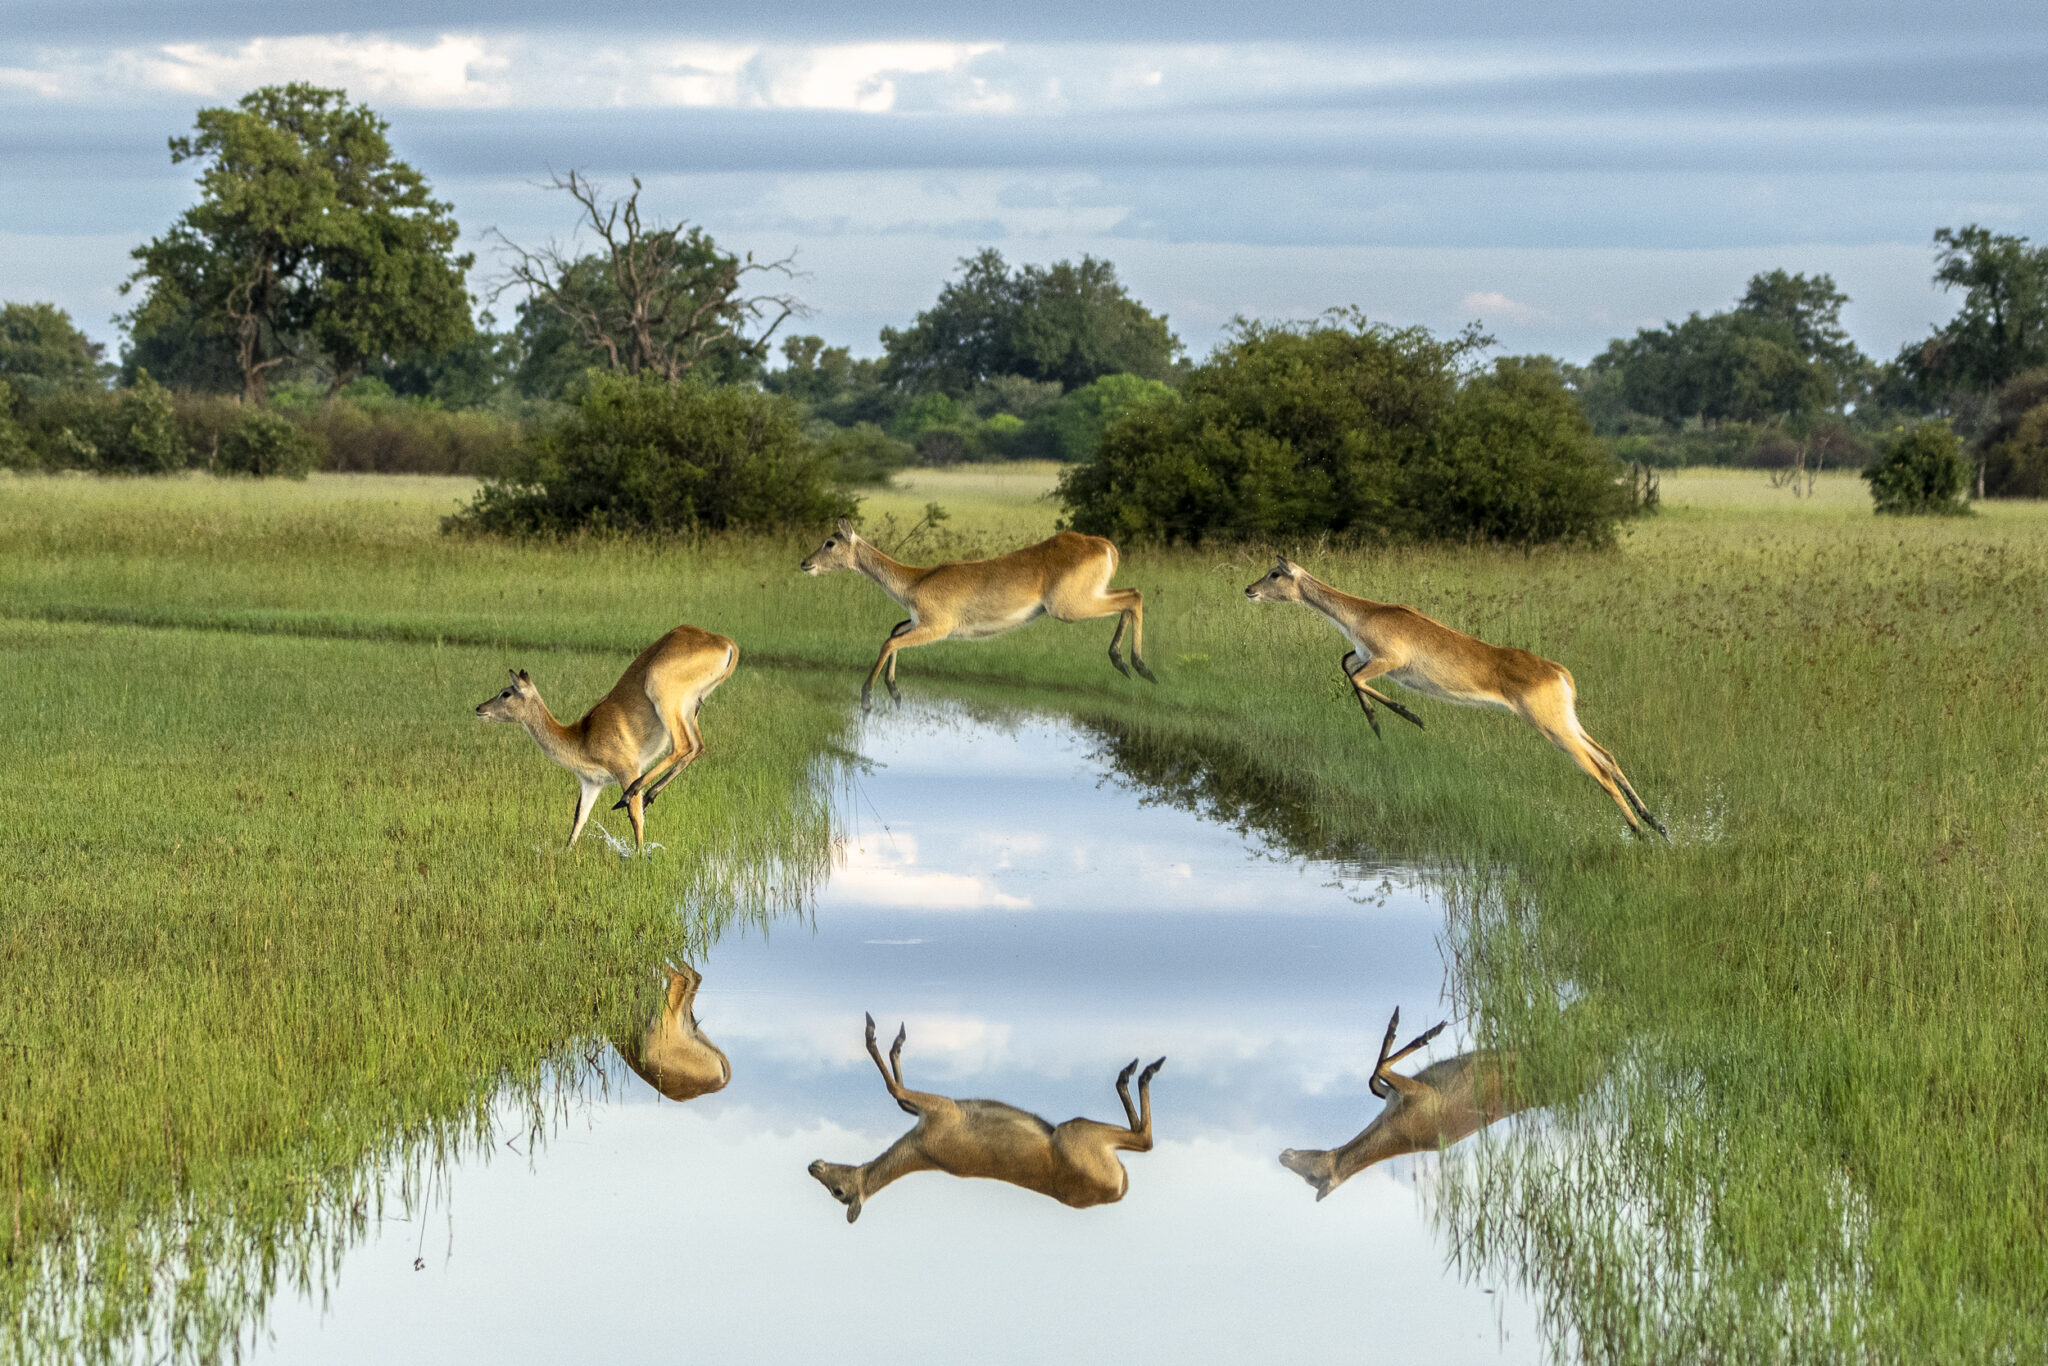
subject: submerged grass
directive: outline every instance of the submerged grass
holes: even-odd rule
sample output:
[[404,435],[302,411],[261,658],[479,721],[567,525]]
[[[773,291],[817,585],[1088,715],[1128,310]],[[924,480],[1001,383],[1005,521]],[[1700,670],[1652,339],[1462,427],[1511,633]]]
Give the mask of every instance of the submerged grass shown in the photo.
[[[1232,807],[1304,849],[1359,848],[1434,863],[1458,884],[1466,992],[1533,1070],[1592,1085],[1573,1143],[1461,1169],[1444,1206],[1470,1254],[1507,1263],[1542,1289],[1560,1341],[1596,1360],[2037,1358],[2048,1343],[2048,1133],[2035,1118],[2048,1067],[2043,610],[2048,610],[2048,509],[2007,504],[1968,520],[1876,520],[1856,480],[1824,477],[1808,500],[1736,473],[1667,477],[1665,516],[1636,525],[1618,553],[1286,550],[1338,585],[1564,661],[1578,678],[1582,717],[1674,832],[1671,847],[1632,845],[1600,790],[1511,719],[1437,707],[1373,740],[1335,668],[1343,642],[1303,609],[1248,605],[1240,590],[1270,564],[1257,550],[1127,552],[1120,581],[1145,590],[1155,691],[1109,671],[1106,622],[912,651],[901,668],[905,691],[1060,707],[1110,737],[1111,758],[1140,781]],[[742,912],[730,888],[814,876],[824,848],[818,757],[841,743],[859,678],[900,610],[853,576],[801,580],[798,540],[527,546],[439,538],[434,520],[468,491],[462,480],[317,478],[304,487],[12,479],[0,504],[0,637],[11,676],[0,721],[33,740],[0,792],[11,908],[0,929],[0,1162],[13,1208],[5,1285],[16,1313],[40,1301],[140,1314],[154,1272],[51,1280],[51,1249],[145,1247],[80,1229],[213,1200],[276,1245],[311,1247],[307,1209],[354,1210],[353,1176],[401,1135],[458,1132],[493,1086],[630,1017],[659,958]],[[559,714],[597,697],[634,650],[681,620],[735,636],[744,664],[705,711],[712,752],[652,813],[653,860],[558,854],[572,785],[508,728],[478,733],[466,713],[512,665],[529,668]],[[1039,473],[975,469],[878,498],[869,521],[907,534],[934,498],[953,515],[901,549],[905,558],[996,549],[1051,529]],[[188,1345],[219,1343],[249,1305],[231,1296]]]

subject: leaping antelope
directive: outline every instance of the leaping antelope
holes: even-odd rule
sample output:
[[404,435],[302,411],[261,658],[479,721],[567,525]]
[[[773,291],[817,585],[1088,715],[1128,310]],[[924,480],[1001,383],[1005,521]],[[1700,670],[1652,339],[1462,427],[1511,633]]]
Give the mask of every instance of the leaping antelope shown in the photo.
[[1350,1177],[1373,1165],[1399,1155],[1448,1147],[1478,1130],[1529,1106],[1513,1087],[1514,1057],[1478,1050],[1432,1064],[1411,1077],[1392,1072],[1392,1064],[1423,1046],[1446,1026],[1440,1023],[1391,1053],[1400,1015],[1394,1010],[1368,1087],[1388,1103],[1365,1129],[1340,1148],[1325,1150],[1284,1150],[1278,1160],[1314,1187],[1319,1202]]
[[636,850],[644,843],[644,808],[706,749],[696,717],[705,698],[731,675],[737,664],[736,644],[726,637],[685,625],[674,628],[635,658],[607,695],[571,726],[556,721],[524,670],[511,670],[511,685],[474,709],[482,720],[522,723],[548,758],[575,774],[581,784],[567,845],[574,846],[601,790],[615,782],[624,790],[614,809],[625,808],[632,824]]
[[849,569],[866,575],[913,615],[892,629],[861,690],[863,709],[868,709],[875,680],[883,676],[892,699],[901,700],[896,684],[896,654],[903,649],[945,639],[986,639],[1006,632],[1045,614],[1069,623],[1118,614],[1119,620],[1108,651],[1111,664],[1127,678],[1131,675],[1118,650],[1127,626],[1131,632],[1131,664],[1145,680],[1157,683],[1142,657],[1143,603],[1138,590],[1109,588],[1120,561],[1115,545],[1103,538],[1065,531],[1037,544],[987,560],[948,562],[926,568],[901,564],[862,539],[848,520],[840,519],[834,534],[798,566],[808,576]]
[[731,1080],[731,1067],[727,1056],[701,1032],[694,1014],[694,1001],[703,978],[686,962],[666,968],[666,988],[662,1003],[640,1033],[615,1040],[615,1046],[630,1069],[666,1098],[680,1102],[722,1090]]
[[1082,1208],[1119,1201],[1126,1192],[1129,1178],[1117,1154],[1121,1150],[1143,1152],[1153,1147],[1149,1084],[1166,1059],[1155,1060],[1139,1076],[1139,1107],[1134,1110],[1128,1088],[1137,1060],[1122,1069],[1115,1084],[1129,1127],[1076,1118],[1055,1127],[1036,1115],[996,1100],[956,1099],[905,1089],[900,1075],[900,1055],[907,1035],[900,1026],[886,1066],[879,1051],[873,1017],[866,1019],[866,1045],[897,1105],[918,1120],[914,1128],[869,1163],[853,1166],[816,1161],[808,1169],[847,1210],[847,1222],[858,1220],[866,1198],[903,1176],[923,1170],[999,1180],[1052,1197],[1069,1207]]
[[1273,571],[1244,590],[1252,601],[1301,601],[1326,617],[1352,643],[1339,662],[1376,736],[1381,732],[1373,705],[1375,701],[1420,728],[1424,722],[1412,712],[1369,684],[1382,675],[1437,700],[1464,705],[1501,708],[1519,715],[1593,777],[1620,807],[1632,832],[1640,838],[1644,821],[1668,839],[1668,832],[1643,803],[1611,754],[1589,736],[1575,715],[1575,683],[1567,668],[1523,650],[1495,646],[1455,630],[1406,606],[1381,603],[1348,595],[1319,580],[1282,555]]

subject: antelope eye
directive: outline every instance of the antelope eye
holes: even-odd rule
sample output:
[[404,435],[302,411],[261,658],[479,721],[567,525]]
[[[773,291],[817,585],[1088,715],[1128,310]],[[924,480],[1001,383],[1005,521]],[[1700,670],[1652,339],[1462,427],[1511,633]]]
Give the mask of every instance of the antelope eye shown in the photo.
[[825,543],[825,548],[831,548],[835,543],[833,539],[828,539]]

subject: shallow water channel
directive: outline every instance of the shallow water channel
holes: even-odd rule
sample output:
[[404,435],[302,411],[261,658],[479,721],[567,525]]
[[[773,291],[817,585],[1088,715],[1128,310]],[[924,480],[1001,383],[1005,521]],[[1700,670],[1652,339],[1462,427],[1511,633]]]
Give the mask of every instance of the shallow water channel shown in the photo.
[[[386,1215],[345,1258],[323,1295],[279,1294],[254,1355],[268,1361],[883,1360],[1524,1361],[1544,1356],[1533,1307],[1513,1286],[1456,1271],[1422,1204],[1439,1155],[1399,1157],[1356,1176],[1324,1200],[1275,1160],[1283,1147],[1336,1147],[1381,1110],[1366,1084],[1390,1010],[1402,1008],[1405,1037],[1447,1013],[1443,915],[1422,880],[1405,871],[1295,861],[1123,782],[1076,726],[1037,718],[997,726],[928,708],[868,721],[860,745],[871,766],[850,778],[835,815],[841,856],[812,913],[733,933],[702,956],[695,1010],[703,1034],[730,1059],[730,1085],[681,1104],[663,1097],[609,1053],[603,1084],[578,1087],[562,1122],[534,1149],[508,1105],[499,1149],[434,1173],[427,1198]],[[1156,1148],[1122,1154],[1130,1186],[1121,1202],[1080,1210],[999,1182],[920,1172],[870,1196],[856,1225],[805,1168],[815,1159],[864,1163],[909,1129],[862,1045],[863,1011],[881,1024],[883,1048],[905,1022],[904,1082],[916,1090],[1001,1099],[1057,1123],[1075,1115],[1122,1122],[1114,1077],[1132,1057],[1168,1059],[1152,1088]],[[1401,1071],[1455,1055],[1463,1042],[1455,1024]]]

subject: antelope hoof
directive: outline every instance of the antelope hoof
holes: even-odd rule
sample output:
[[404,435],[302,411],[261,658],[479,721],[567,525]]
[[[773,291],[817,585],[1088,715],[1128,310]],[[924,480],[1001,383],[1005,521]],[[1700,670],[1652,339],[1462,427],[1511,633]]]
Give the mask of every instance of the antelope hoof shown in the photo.
[[1131,673],[1121,657],[1116,651],[1112,650],[1109,655],[1110,661],[1115,669],[1127,679],[1131,677]]
[[888,692],[891,698],[896,704],[901,705],[902,697],[894,679],[892,678],[885,681]]
[[1140,676],[1150,683],[1156,685],[1158,681],[1141,658],[1134,653],[1132,657],[1132,664]]
[[1167,1059],[1162,1056],[1146,1067],[1140,1075],[1139,1082],[1141,1088],[1147,1085],[1161,1069]]
[[1387,704],[1389,709],[1418,728],[1427,729],[1423,721],[1415,714],[1400,704],[1389,701]]
[[1135,1058],[1121,1070],[1117,1078],[1118,1087],[1126,1087],[1140,1064],[1140,1059]]
[[1372,704],[1361,695],[1360,700],[1364,715],[1377,739],[1383,741],[1383,735]]

